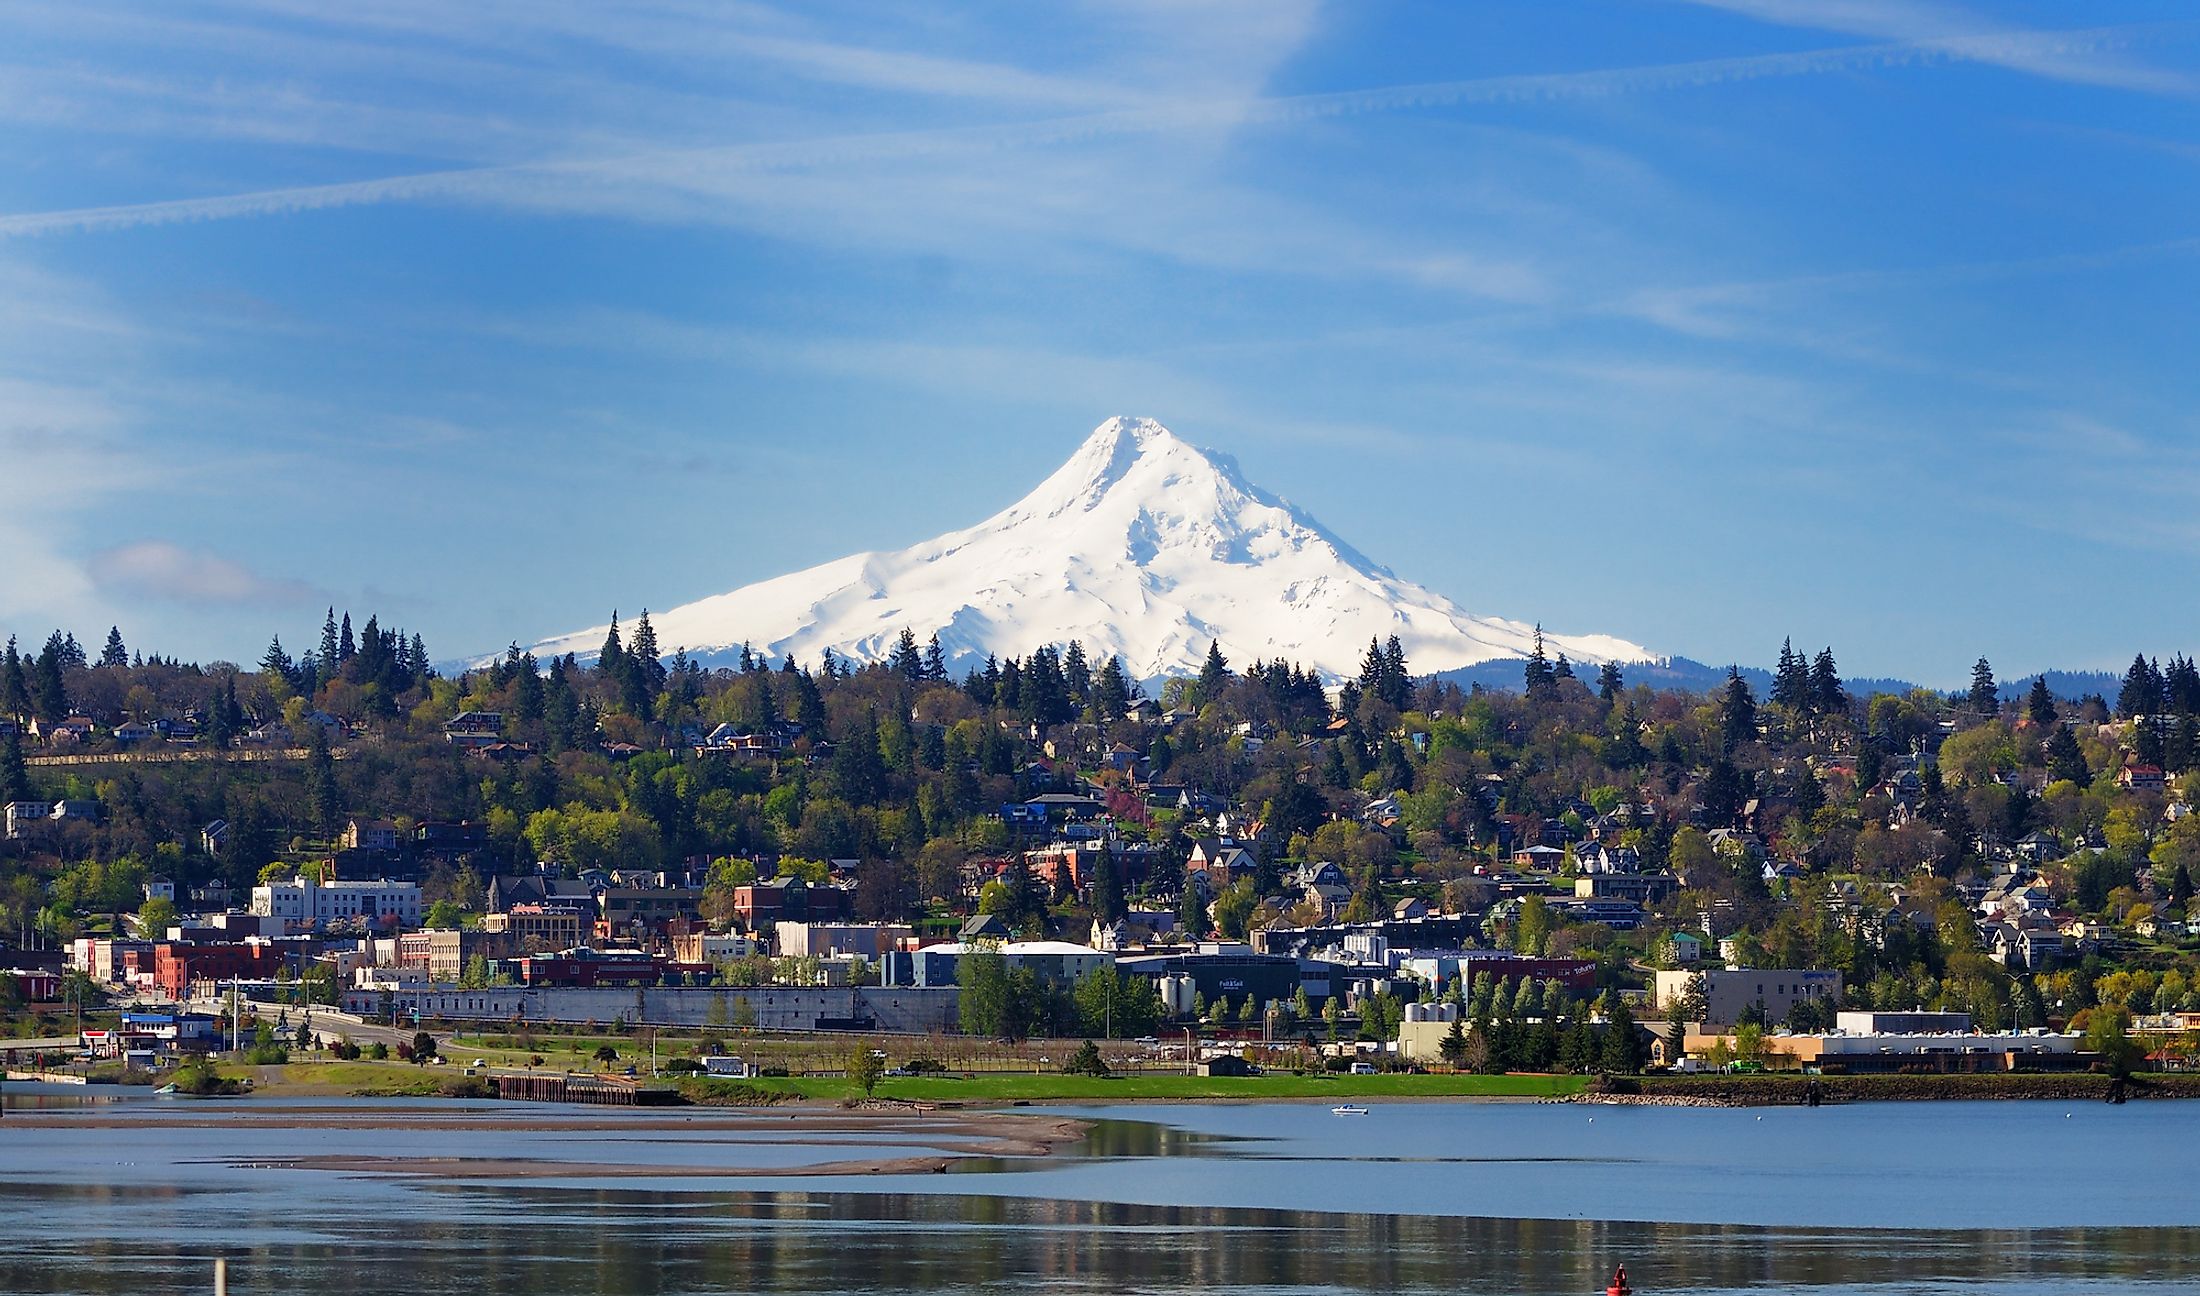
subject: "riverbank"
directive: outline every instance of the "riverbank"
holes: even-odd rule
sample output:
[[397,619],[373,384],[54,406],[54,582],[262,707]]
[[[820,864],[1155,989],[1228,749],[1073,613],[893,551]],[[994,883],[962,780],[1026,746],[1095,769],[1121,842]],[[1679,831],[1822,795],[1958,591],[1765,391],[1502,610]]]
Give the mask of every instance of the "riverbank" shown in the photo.
[[[1645,1076],[1631,1079],[1611,1092],[1585,1093],[1575,1101],[1621,1104],[1736,1107],[1805,1105],[1814,1087],[1824,1102],[2011,1101],[2105,1102],[2115,1081],[2109,1076],[2085,1073],[2053,1074],[1999,1073],[1993,1074],[1846,1076]],[[2125,1085],[2124,1093],[2130,1100],[2200,1099],[2200,1073],[2134,1075]]]

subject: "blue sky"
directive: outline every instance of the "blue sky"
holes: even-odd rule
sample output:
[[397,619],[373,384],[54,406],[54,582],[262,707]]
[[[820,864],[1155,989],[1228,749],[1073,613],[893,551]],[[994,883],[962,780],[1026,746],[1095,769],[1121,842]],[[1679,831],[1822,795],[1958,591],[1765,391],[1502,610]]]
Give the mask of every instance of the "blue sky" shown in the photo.
[[2200,28],[2183,5],[1777,0],[1604,4],[1139,0],[1055,5],[383,3],[342,19],[310,0],[90,6],[17,0],[0,21],[0,627],[36,642],[54,625],[180,655],[254,660],[272,631],[302,646],[329,602],[399,622],[451,657],[703,596],[863,548],[894,548],[976,520],[1024,493],[1109,414],[1147,415],[1220,450],[1380,561],[1470,607],[1715,661],[1771,659],[1782,636],[1835,647],[1846,670],[1954,683],[1983,651],[2007,674],[2200,648],[2189,578],[2199,551]]

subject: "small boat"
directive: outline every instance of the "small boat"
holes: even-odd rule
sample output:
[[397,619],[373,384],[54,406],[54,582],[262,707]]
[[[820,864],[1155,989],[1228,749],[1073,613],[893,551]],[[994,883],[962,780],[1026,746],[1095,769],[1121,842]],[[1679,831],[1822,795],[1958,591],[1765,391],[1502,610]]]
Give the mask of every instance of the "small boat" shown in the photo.
[[176,1096],[180,1091],[174,1083],[169,1083],[153,1090],[154,1096]]
[[1363,1116],[1369,1114],[1369,1109],[1364,1106],[1349,1104],[1332,1107],[1332,1114],[1340,1116]]

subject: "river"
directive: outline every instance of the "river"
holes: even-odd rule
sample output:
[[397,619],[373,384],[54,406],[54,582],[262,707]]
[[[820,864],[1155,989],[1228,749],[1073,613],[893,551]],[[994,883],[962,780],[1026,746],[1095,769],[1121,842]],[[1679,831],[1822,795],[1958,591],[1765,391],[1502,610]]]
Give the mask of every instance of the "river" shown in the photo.
[[[232,1293],[613,1293],[1097,1293],[1592,1292],[1624,1261],[1639,1292],[2020,1293],[2028,1296],[2195,1289],[2200,1263],[2200,1174],[2189,1149],[2200,1106],[1929,1103],[1747,1111],[1489,1103],[1390,1103],[1348,1118],[1305,1104],[1216,1104],[1058,1109],[1094,1124],[1089,1137],[1041,1160],[1003,1156],[963,1128],[858,1127],[832,1116],[617,1113],[459,1103],[162,1103],[139,1101],[11,1114],[0,1126],[0,1291],[14,1294],[210,1292],[212,1256],[229,1258]],[[919,1150],[946,1154],[954,1174],[810,1175],[805,1167]],[[418,1167],[426,1158],[484,1173],[524,1163],[528,1176],[478,1179],[360,1171]],[[769,1171],[783,1177],[745,1180],[713,1168]],[[74,1112],[97,1112],[101,1123],[53,1124]]]

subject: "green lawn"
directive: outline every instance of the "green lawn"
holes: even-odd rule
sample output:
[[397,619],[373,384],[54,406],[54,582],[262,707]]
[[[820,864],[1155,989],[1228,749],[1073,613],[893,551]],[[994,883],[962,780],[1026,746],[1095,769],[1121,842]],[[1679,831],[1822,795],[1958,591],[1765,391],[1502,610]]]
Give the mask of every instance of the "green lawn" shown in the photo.
[[[1287,1075],[1229,1078],[1150,1074],[1110,1078],[1039,1073],[986,1075],[968,1079],[940,1077],[890,1077],[880,1082],[875,1096],[920,1101],[1059,1101],[1063,1102],[1212,1099],[1259,1100],[1329,1099],[1334,1101],[1453,1097],[1560,1097],[1580,1092],[1586,1077],[1522,1075],[1502,1076],[1458,1075],[1295,1076]],[[754,1086],[819,1099],[840,1099],[856,1095],[856,1087],[842,1078],[772,1078],[745,1082]]]

